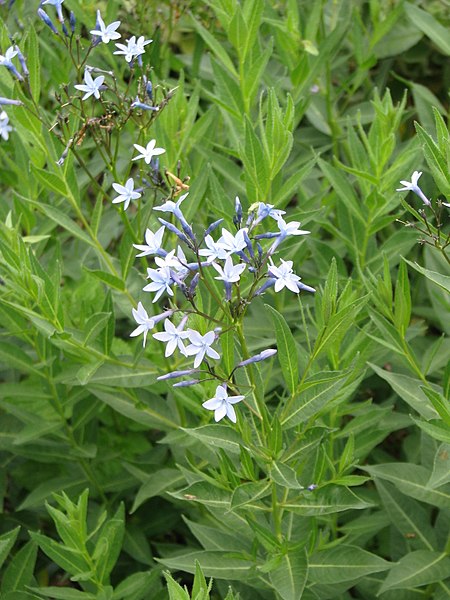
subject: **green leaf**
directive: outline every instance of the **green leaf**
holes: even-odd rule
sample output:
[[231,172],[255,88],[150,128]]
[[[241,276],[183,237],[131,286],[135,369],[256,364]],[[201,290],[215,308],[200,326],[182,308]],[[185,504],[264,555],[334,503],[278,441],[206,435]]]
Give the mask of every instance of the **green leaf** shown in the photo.
[[428,398],[421,389],[423,382],[417,379],[412,378],[406,375],[396,373],[382,369],[371,363],[368,363],[378,376],[387,381],[392,388],[407,404],[413,408],[422,416],[427,420],[432,419],[437,417],[437,413]]
[[390,519],[392,524],[399,532],[402,536],[415,539],[422,546],[431,551],[436,543],[436,535],[432,527],[429,522],[429,511],[422,504],[407,496],[399,492],[392,484],[384,483],[380,480],[376,478],[375,483],[384,507]]
[[60,600],[97,600],[98,596],[87,592],[81,591],[68,587],[57,587],[49,586],[51,587],[30,588],[35,592],[45,597],[49,597],[53,599]]
[[450,486],[446,485],[437,490],[429,487],[428,482],[430,474],[428,469],[422,466],[409,463],[396,462],[371,466],[360,466],[361,469],[367,471],[371,476],[376,477],[392,482],[400,491],[406,495],[440,508],[448,508],[450,501]]
[[238,77],[236,70],[223,45],[200,23],[199,19],[192,15],[191,23],[192,23],[195,29],[203,39],[206,44],[211,50],[217,58],[230,73],[236,78]]
[[273,481],[279,485],[285,488],[290,489],[303,489],[303,486],[300,485],[298,481],[296,472],[291,468],[285,464],[280,462],[272,462],[270,469],[270,474]]
[[437,488],[449,482],[450,482],[450,444],[441,444],[436,452],[433,465],[433,470],[427,485],[432,488]]
[[186,481],[184,477],[177,469],[164,468],[166,469],[161,469],[150,475],[148,481],[144,482],[137,492],[130,514],[134,513],[147,499],[161,495],[168,490],[170,490],[175,484],[182,484]]
[[280,504],[281,507],[289,511],[305,516],[317,516],[336,513],[348,510],[359,510],[367,508],[373,505],[358,497],[354,492],[344,487],[330,485],[321,489],[317,489],[312,492],[304,492],[298,500],[292,499]]
[[425,585],[436,582],[444,581],[450,574],[450,558],[443,553],[427,550],[417,550],[408,554],[400,559],[398,563],[394,564],[391,570],[380,588],[379,593],[394,589],[407,589]]
[[[210,587],[207,583],[201,568],[200,564],[197,560],[195,564],[196,570],[192,590],[192,598],[200,600],[209,600],[209,595]],[[211,582],[212,585],[212,579]]]
[[404,6],[405,13],[418,29],[422,31],[445,55],[450,56],[450,42],[448,38],[448,30],[435,19],[433,15],[413,4],[406,2]]
[[342,387],[349,372],[335,371],[329,372],[320,372],[308,378],[300,387],[292,403],[283,411],[281,423],[284,428],[290,428],[306,421],[322,410],[326,404],[335,398],[337,393]]
[[60,567],[68,572],[72,576],[78,575],[81,573],[86,573],[90,571],[90,565],[83,556],[76,554],[55,541],[37,532],[30,532],[31,537],[40,547],[43,552]]
[[248,560],[230,556],[228,552],[214,551],[195,551],[169,558],[157,558],[156,560],[172,570],[181,570],[195,575],[195,565],[197,560],[200,564],[203,572],[206,577],[213,577],[218,579],[235,580],[239,580],[244,581],[248,579],[255,564]]
[[62,178],[55,174],[43,169],[33,166],[33,172],[42,185],[48,190],[55,193],[58,196],[67,197],[68,193],[67,187],[65,182]]
[[271,315],[275,328],[276,337],[277,341],[278,359],[280,363],[285,381],[291,394],[295,393],[298,383],[298,356],[294,338],[292,333],[284,317],[277,311],[269,305],[266,304],[265,307]]
[[236,430],[229,426],[216,424],[210,424],[195,428],[181,428],[186,434],[199,440],[210,448],[212,447],[221,448],[227,452],[234,454],[239,454],[242,446],[242,437]]
[[39,102],[41,85],[40,60],[38,38],[35,29],[32,23],[27,24],[28,32],[25,47],[27,56],[27,64],[29,71],[29,77],[31,92],[36,105]]
[[279,596],[284,600],[296,600],[301,599],[308,575],[308,559],[305,549],[301,548],[296,550],[292,549],[282,556],[280,563],[276,568],[269,573],[271,583]]
[[416,130],[423,147],[425,158],[431,170],[437,185],[442,193],[448,197],[450,194],[450,176],[448,172],[447,162],[445,158],[441,153],[439,148],[431,136],[417,123],[415,123]]
[[156,582],[159,580],[160,575],[158,571],[154,570],[153,571],[143,572],[136,572],[120,582],[115,589],[113,595],[113,600],[127,600],[134,597],[135,594],[139,594],[141,598],[147,598],[155,587]]
[[93,557],[95,562],[96,572],[100,580],[104,584],[109,583],[109,576],[119,556],[122,546],[125,528],[124,518],[125,512],[123,501],[114,515],[106,521],[101,530],[95,547]]
[[426,269],[418,264],[411,262],[404,258],[404,261],[417,271],[422,274],[445,291],[450,293],[450,277],[437,272]]
[[37,553],[37,546],[34,541],[30,540],[20,549],[11,561],[3,574],[1,585],[1,593],[2,595],[8,592],[16,591],[24,589],[31,582],[35,566]]
[[15,529],[1,535],[0,536],[0,566],[3,564],[14,544],[18,534],[20,530],[20,526],[15,528]]
[[332,548],[316,552],[309,558],[309,570],[308,581],[319,584],[334,584],[347,581],[355,582],[359,578],[374,573],[380,572],[390,568],[390,563],[382,558],[355,546],[341,544]]
[[93,277],[104,283],[110,287],[119,291],[125,291],[125,284],[123,280],[111,274],[104,271],[98,270],[92,270],[84,266],[83,265],[83,269]]
[[409,325],[411,313],[411,300],[409,282],[407,268],[404,261],[400,261],[399,270],[395,289],[394,312],[394,323],[402,335],[404,335]]
[[197,502],[204,505],[223,510],[230,510],[231,492],[215,486],[209,483],[203,482],[197,482],[175,492],[168,492],[169,495],[178,499],[191,502]]

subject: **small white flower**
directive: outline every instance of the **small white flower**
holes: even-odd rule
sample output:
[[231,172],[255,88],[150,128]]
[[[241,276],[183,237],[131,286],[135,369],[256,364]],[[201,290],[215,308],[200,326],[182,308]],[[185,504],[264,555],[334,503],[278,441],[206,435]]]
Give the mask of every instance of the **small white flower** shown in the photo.
[[399,182],[405,187],[396,189],[396,191],[411,191],[417,195],[422,200],[423,204],[427,206],[431,206],[431,201],[427,198],[418,185],[418,181],[422,174],[422,172],[414,171],[411,177],[411,182],[405,181],[403,180]]
[[156,142],[155,138],[148,143],[146,147],[136,144],[134,144],[134,148],[142,153],[132,159],[133,160],[138,160],[142,158],[145,160],[146,164],[150,164],[151,160],[152,160],[153,156],[157,156],[165,153],[165,149],[161,148],[155,148]]
[[287,223],[285,221],[281,216],[277,220],[278,227],[281,233],[281,236],[284,237],[294,235],[296,236],[301,235],[305,235],[310,233],[310,231],[300,230],[299,227],[301,224],[300,222],[294,221]]
[[129,178],[124,186],[117,183],[113,183],[112,185],[114,189],[119,195],[114,199],[112,201],[113,204],[124,202],[124,210],[127,210],[131,200],[135,200],[141,197],[140,193],[134,190],[134,182],[133,178]]
[[187,319],[186,315],[176,328],[168,318],[164,322],[164,326],[165,332],[152,334],[154,338],[160,341],[166,342],[165,356],[168,357],[172,355],[177,347],[183,355],[186,355],[186,349],[182,340],[189,338],[189,331],[183,331]]
[[144,287],[142,291],[157,292],[152,302],[156,302],[165,291],[171,296],[175,295],[169,286],[173,284],[169,267],[164,267],[160,269],[155,269],[147,268],[148,278],[152,280],[152,282]]
[[126,41],[126,44],[116,43],[115,45],[118,49],[112,54],[119,55],[124,55],[124,57],[127,62],[131,62],[138,54],[136,52],[137,48],[136,47],[136,36],[132,36],[131,38]]
[[83,101],[92,95],[97,99],[101,98],[99,90],[103,83],[105,78],[103,75],[96,77],[94,81],[88,69],[86,69],[84,74],[84,78],[85,84],[78,84],[74,86],[78,90],[86,92],[82,99]]
[[219,265],[213,262],[212,265],[216,270],[220,274],[214,278],[229,283],[234,283],[240,281],[240,276],[245,269],[246,265],[242,264],[233,265],[231,256],[228,256],[226,260],[223,268]]
[[136,44],[136,48],[135,50],[136,56],[140,55],[145,53],[145,46],[153,42],[151,41],[154,41],[150,39],[146,41],[144,36],[141,36],[137,39]]
[[285,261],[281,258],[281,265],[277,268],[272,262],[269,268],[269,274],[276,279],[274,287],[275,292],[279,292],[285,287],[297,294],[299,290],[297,282],[301,279],[298,275],[294,274],[292,269],[293,261]]
[[202,336],[200,333],[194,330],[188,330],[189,335],[190,345],[186,347],[186,355],[191,356],[195,355],[194,368],[198,367],[206,356],[215,359],[219,359],[220,355],[211,347],[215,340],[215,335],[214,331],[211,331]]
[[141,55],[145,53],[145,46],[153,41],[151,40],[145,40],[144,36],[140,36],[136,42],[136,36],[132,36],[127,42],[126,44],[115,44],[119,50],[115,51],[114,54],[119,55],[124,55],[126,61],[130,62],[136,57]]
[[144,334],[143,341],[143,347],[145,347],[148,331],[154,327],[155,323],[154,319],[149,317],[147,312],[140,301],[139,301],[137,309],[132,309],[132,313],[135,320],[138,326],[130,335],[130,337],[136,337],[142,333]]
[[224,228],[222,228],[222,235],[217,244],[225,250],[228,256],[233,253],[239,252],[246,248],[246,243],[244,237],[244,229],[238,230],[235,236],[230,232]]
[[149,255],[156,254],[161,250],[162,239],[164,234],[165,228],[166,227],[162,226],[154,233],[149,229],[147,227],[145,234],[145,239],[146,245],[142,245],[132,244],[136,249],[141,250],[140,254],[136,255],[136,257],[141,257]]
[[258,205],[257,217],[254,222],[254,226],[260,222],[265,218],[269,216],[277,220],[282,217],[282,216],[286,211],[279,209],[275,209],[273,204],[267,204],[260,202]]
[[6,50],[5,55],[0,55],[0,65],[2,65],[6,63],[11,63],[13,57],[14,58],[18,53],[17,49],[16,51],[12,45],[11,47],[10,47]]
[[228,396],[226,389],[222,385],[218,385],[216,391],[216,393],[214,397],[201,404],[206,409],[214,411],[214,418],[216,423],[226,416],[234,423],[236,423],[237,419],[233,405],[243,400],[245,396]]
[[217,242],[215,242],[211,235],[207,235],[204,240],[208,248],[200,249],[198,255],[207,257],[207,260],[210,262],[217,259],[226,259],[228,255],[227,251]]
[[163,212],[176,213],[180,213],[181,211],[180,207],[182,203],[188,195],[188,193],[184,194],[175,202],[171,200],[167,200],[162,206],[154,207],[154,210]]
[[100,10],[97,10],[97,24],[100,28],[89,31],[93,35],[102,38],[102,42],[106,44],[110,42],[109,41],[118,39],[122,36],[116,31],[122,22],[116,21],[106,26],[101,16]]
[[9,118],[6,112],[2,111],[0,114],[0,137],[4,139],[5,141],[9,139],[9,134],[13,129],[9,124]]

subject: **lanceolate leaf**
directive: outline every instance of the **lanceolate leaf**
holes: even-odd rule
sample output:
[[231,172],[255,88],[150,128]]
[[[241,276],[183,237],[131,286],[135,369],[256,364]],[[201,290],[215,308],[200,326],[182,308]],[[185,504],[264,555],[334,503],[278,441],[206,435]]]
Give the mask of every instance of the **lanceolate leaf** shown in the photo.
[[273,320],[275,328],[277,342],[278,356],[285,381],[291,394],[294,394],[298,384],[298,356],[294,338],[290,329],[283,316],[277,311],[269,305],[265,305]]

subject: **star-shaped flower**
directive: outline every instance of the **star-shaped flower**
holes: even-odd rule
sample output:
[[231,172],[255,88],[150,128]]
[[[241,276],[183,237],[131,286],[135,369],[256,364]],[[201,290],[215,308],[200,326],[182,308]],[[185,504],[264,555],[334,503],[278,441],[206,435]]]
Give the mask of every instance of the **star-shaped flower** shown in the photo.
[[211,235],[207,235],[204,240],[208,248],[200,249],[198,255],[207,257],[207,260],[210,262],[216,259],[223,259],[227,258],[228,254],[227,252],[219,242],[215,242]]
[[282,217],[282,216],[286,211],[279,209],[275,209],[273,204],[267,204],[260,202],[258,205],[257,216],[254,222],[253,221],[253,226],[255,226],[261,222],[265,218],[269,216],[276,220]]
[[9,118],[6,112],[2,111],[0,114],[0,137],[5,140],[5,141],[9,139],[9,134],[12,130],[13,129],[9,124]]
[[399,182],[405,187],[396,189],[396,191],[411,191],[417,195],[422,200],[423,204],[427,206],[431,206],[431,201],[427,198],[418,185],[418,181],[422,174],[422,172],[414,171],[411,177],[411,182],[405,181],[403,180]]
[[171,272],[169,267],[164,267],[159,269],[155,269],[147,268],[148,278],[152,280],[152,282],[144,287],[142,291],[157,292],[153,300],[155,303],[165,291],[171,296],[175,295],[174,294],[170,287],[174,283],[171,276]]
[[212,265],[220,275],[215,277],[215,279],[223,281],[227,283],[233,283],[238,282],[242,273],[245,269],[246,265],[242,264],[233,265],[231,256],[228,256],[223,267],[213,262]]
[[140,301],[139,301],[137,309],[132,309],[132,313],[135,320],[138,326],[130,335],[130,337],[136,337],[142,333],[144,334],[143,341],[143,346],[145,348],[148,331],[152,329],[155,325],[155,320],[149,317],[147,312]]
[[293,261],[285,261],[281,258],[281,265],[277,268],[272,261],[268,270],[270,276],[276,279],[274,287],[275,292],[279,292],[285,287],[297,294],[299,290],[297,283],[300,279],[299,275],[294,274],[292,269]]
[[105,78],[103,75],[96,77],[94,81],[88,69],[86,69],[84,74],[84,78],[85,84],[78,84],[74,86],[78,90],[86,92],[82,99],[83,101],[92,95],[97,99],[101,98],[100,97],[100,92],[99,90],[103,83]]
[[136,257],[140,257],[149,255],[158,254],[162,250],[161,246],[162,240],[164,234],[165,228],[163,225],[154,234],[151,230],[147,228],[145,234],[145,239],[146,245],[142,245],[132,244],[136,249],[141,250],[140,254],[136,255]]
[[122,36],[116,31],[122,22],[116,21],[106,26],[101,16],[100,10],[97,10],[97,18],[96,29],[90,31],[91,34],[98,37],[101,37],[103,43],[107,44],[109,41],[118,39]]
[[175,214],[180,214],[181,212],[180,206],[185,199],[188,195],[188,193],[184,194],[175,202],[171,200],[167,200],[164,204],[160,206],[154,207],[154,210],[163,212],[167,212]]
[[165,332],[162,332],[153,334],[154,338],[160,341],[166,342],[165,356],[168,357],[172,355],[177,347],[183,355],[186,355],[186,349],[182,340],[189,338],[189,332],[183,330],[187,320],[187,316],[182,319],[182,320],[176,328],[168,318],[164,322],[164,326]]
[[153,157],[165,153],[165,149],[156,147],[156,140],[152,138],[148,143],[146,147],[136,144],[134,144],[134,148],[140,152],[140,154],[131,160],[137,160],[143,158],[147,164],[151,164],[150,163]]
[[0,65],[6,65],[7,63],[11,63],[12,59],[16,56],[17,56],[18,52],[19,51],[15,50],[13,46],[10,46],[6,51],[4,55],[0,55]]
[[238,230],[235,236],[233,234],[224,228],[222,228],[222,235],[217,243],[226,251],[227,255],[238,252],[242,251],[246,247],[246,243],[243,229]]
[[136,36],[132,36],[127,42],[126,44],[115,44],[119,50],[115,51],[114,54],[119,55],[124,55],[126,61],[131,62],[134,58],[139,56],[145,53],[145,46],[153,41],[151,40],[145,40],[144,36],[140,36],[136,41]]
[[301,235],[305,235],[310,233],[310,231],[300,230],[299,227],[301,224],[300,222],[294,221],[287,223],[285,221],[281,216],[277,220],[278,227],[283,237],[294,235],[296,236]]
[[214,411],[214,418],[216,423],[226,416],[234,423],[236,423],[237,419],[233,405],[243,400],[245,396],[228,396],[226,389],[222,385],[218,385],[216,391],[216,393],[214,397],[201,404],[206,409]]
[[124,202],[124,210],[127,210],[131,200],[135,200],[141,197],[141,193],[134,191],[134,182],[133,178],[129,178],[124,186],[117,183],[113,183],[112,185],[114,189],[119,195],[114,199],[112,201],[113,204]]
[[214,331],[211,331],[202,336],[200,333],[194,330],[188,330],[190,344],[186,348],[186,355],[191,356],[195,355],[194,368],[198,367],[206,356],[215,359],[219,359],[220,355],[211,347],[215,340],[215,335]]

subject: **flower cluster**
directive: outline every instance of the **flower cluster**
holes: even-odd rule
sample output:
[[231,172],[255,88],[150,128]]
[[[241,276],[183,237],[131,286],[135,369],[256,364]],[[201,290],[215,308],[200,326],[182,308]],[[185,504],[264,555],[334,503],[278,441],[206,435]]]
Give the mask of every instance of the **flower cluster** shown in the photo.
[[[227,388],[237,389],[233,376],[236,370],[270,358],[277,350],[267,349],[253,356],[244,356],[230,373],[223,373],[214,362],[222,358],[214,345],[223,333],[242,320],[251,301],[271,287],[278,293],[285,289],[297,294],[303,291],[314,292],[313,288],[302,283],[300,276],[293,272],[293,261],[280,259],[280,264],[275,265],[274,256],[280,244],[288,238],[306,235],[311,232],[301,229],[298,221],[285,222],[284,212],[269,204],[261,203],[251,206],[244,223],[242,206],[238,197],[235,201],[234,231],[222,226],[223,218],[215,221],[199,236],[184,215],[183,204],[190,193],[185,193],[177,199],[172,196],[153,210],[168,214],[167,218],[157,218],[162,226],[154,232],[148,228],[145,233],[145,243],[133,245],[139,252],[136,257],[152,257],[154,265],[147,268],[147,279],[151,281],[142,290],[153,294],[153,304],[165,296],[171,309],[156,316],[149,316],[142,303],[132,312],[138,326],[130,335],[134,337],[143,333],[144,348],[150,331],[162,320],[164,331],[153,333],[153,338],[166,344],[165,357],[173,356],[177,350],[184,362],[193,357],[193,367],[168,373],[159,377],[160,380],[179,379],[189,375],[195,378],[174,383],[174,387],[185,387],[210,379],[219,380],[215,397],[202,404],[206,409],[213,410],[216,422],[226,416],[236,423],[236,413],[232,405],[244,399],[243,395],[228,396]],[[204,285],[220,308],[213,316],[204,313],[195,305],[198,285]],[[203,332],[188,326],[191,318],[197,323],[199,314],[206,323],[220,325],[213,328],[206,325]],[[177,247],[169,250],[163,247],[163,238],[171,233],[178,241]],[[141,154],[136,158],[146,158],[146,152],[160,151],[152,141],[146,148],[135,146]],[[259,231],[263,221],[272,224],[271,231]],[[222,283],[223,294],[218,286],[210,284],[212,279]],[[181,309],[182,299],[189,305],[188,309]],[[221,314],[222,320],[216,318]]]

